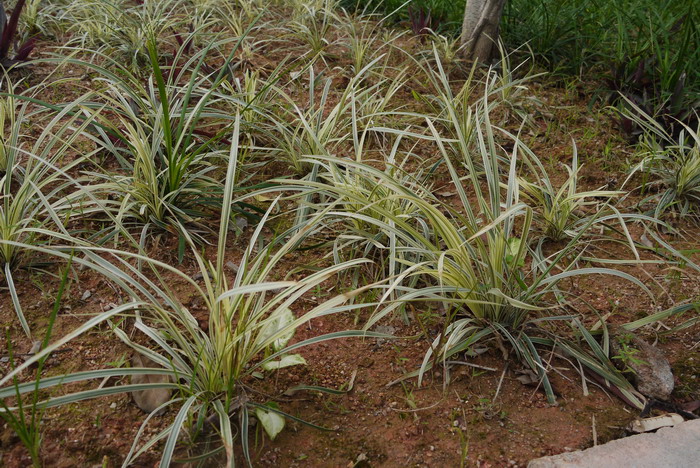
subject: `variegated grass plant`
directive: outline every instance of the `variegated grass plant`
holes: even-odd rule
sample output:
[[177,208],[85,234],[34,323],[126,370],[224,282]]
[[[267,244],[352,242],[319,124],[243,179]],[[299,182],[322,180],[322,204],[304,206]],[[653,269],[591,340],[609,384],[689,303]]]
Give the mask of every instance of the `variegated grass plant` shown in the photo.
[[[375,83],[364,85],[363,80],[383,57],[381,54],[361,70],[350,81],[337,100],[336,104],[327,109],[331,93],[332,80],[328,78],[322,81],[311,65],[305,67],[304,71],[308,70],[309,95],[307,108],[302,108],[295,100],[279,87],[274,87],[278,94],[289,105],[281,108],[277,115],[272,117],[275,128],[273,135],[275,152],[288,162],[298,176],[306,176],[311,170],[313,165],[304,159],[308,156],[337,156],[337,152],[342,149],[354,149],[356,161],[363,154],[362,147],[368,133],[375,123],[375,119],[383,113],[403,81],[399,79],[395,80],[379,80]],[[316,97],[316,89],[320,82],[322,86],[320,97]],[[296,75],[296,80],[301,80],[301,71]]]
[[115,63],[119,63],[128,68],[132,74],[139,74],[143,67],[147,67],[150,59],[148,47],[151,37],[161,35],[170,28],[178,27],[180,21],[175,13],[178,3],[171,0],[159,1],[128,2],[121,0],[77,0],[69,2],[56,12],[57,22],[64,27],[70,38],[67,45],[79,49],[96,49],[101,53],[112,58]]
[[292,17],[288,24],[289,35],[299,41],[304,43],[304,50],[308,52],[312,58],[324,60],[328,49],[335,41],[332,35],[333,27],[341,22],[335,10],[336,0],[315,0],[309,1],[297,0],[291,3],[293,10]]
[[524,157],[535,177],[534,181],[525,177],[519,177],[518,182],[522,196],[535,211],[545,237],[555,241],[576,236],[579,227],[588,225],[590,213],[596,218],[612,198],[625,194],[625,192],[600,189],[580,192],[578,180],[580,169],[577,150],[574,142],[571,166],[562,165],[566,170],[568,177],[560,187],[556,188],[550,179],[548,173],[540,163],[539,158]]
[[413,262],[420,261],[415,251],[427,242],[431,232],[420,209],[414,204],[413,199],[435,200],[425,181],[428,175],[411,175],[403,166],[406,161],[396,162],[395,157],[399,144],[397,140],[384,170],[380,170],[365,162],[325,156],[308,157],[305,161],[315,166],[314,177],[297,180],[278,179],[275,186],[259,192],[275,191],[295,192],[291,197],[298,200],[297,220],[305,219],[331,207],[322,221],[333,250],[327,255],[339,264],[345,259],[364,257],[374,261],[363,270],[354,270],[352,285],[357,286],[363,278],[372,282],[397,276]]
[[680,131],[677,136],[671,135],[665,127],[631,101],[627,100],[628,105],[634,110],[627,113],[627,117],[633,120],[642,129],[643,133],[638,144],[638,153],[643,159],[631,169],[629,178],[640,171],[646,177],[642,190],[654,192],[643,200],[640,204],[653,203],[654,207],[650,214],[660,219],[666,212],[673,210],[682,216],[690,214],[697,215],[700,209],[700,127],[694,129],[682,122],[677,122]]
[[[526,73],[521,77],[518,69],[522,67],[522,63],[512,70],[509,58],[504,52],[498,67],[481,71],[475,62],[467,71],[465,78],[456,88],[444,64],[439,50],[436,44],[432,42],[430,51],[426,51],[424,55],[432,59],[426,63],[425,59],[413,61],[420,71],[421,76],[425,76],[428,88],[424,93],[415,95],[425,104],[425,111],[413,113],[417,124],[422,124],[426,116],[430,116],[441,135],[445,146],[459,162],[463,158],[462,154],[475,150],[475,127],[481,123],[479,119],[484,113],[477,108],[482,105],[488,105],[488,113],[497,108],[505,109],[503,116],[504,122],[508,120],[512,114],[521,115],[522,102],[527,99],[522,95],[527,89],[526,83],[537,75]],[[475,161],[476,168],[480,168],[480,161]],[[489,99],[480,99],[485,94]],[[424,138],[431,138],[428,133]],[[514,108],[517,112],[511,112]]]
[[[216,94],[227,75],[227,66],[235,52],[235,47],[219,70],[211,71],[205,65],[209,53],[229,42],[240,44],[240,39],[215,41],[206,48],[186,55],[187,44],[182,44],[169,66],[160,65],[155,39],[151,38],[149,47],[151,75],[145,85],[140,77],[130,73],[128,68],[104,56],[107,67],[73,59],[69,63],[85,67],[99,74],[105,85],[93,106],[95,122],[92,139],[119,163],[123,170],[115,174],[100,171],[90,174],[102,182],[90,186],[92,193],[110,194],[103,198],[103,205],[113,215],[109,218],[115,222],[103,234],[108,237],[133,228],[139,228],[143,235],[153,228],[180,236],[182,228],[188,229],[193,237],[200,238],[209,229],[207,223],[208,213],[220,211],[223,186],[221,182],[223,175],[220,163],[229,157],[224,144],[233,119],[231,113],[220,110],[216,103],[224,98]],[[227,102],[235,101],[235,97],[229,97]],[[244,99],[236,101],[243,107]]]
[[[419,370],[410,375],[417,375],[420,383],[428,370],[438,364],[457,359],[485,340],[491,340],[507,354],[513,353],[516,359],[538,375],[550,402],[556,400],[547,375],[548,365],[541,355],[542,348],[556,351],[561,356],[572,356],[585,368],[615,386],[636,406],[642,405],[643,398],[614,366],[599,344],[583,326],[579,315],[556,312],[571,303],[566,290],[560,287],[569,279],[601,274],[615,276],[631,282],[647,292],[647,288],[636,278],[618,269],[595,267],[578,268],[576,259],[585,251],[585,237],[596,218],[592,215],[563,248],[548,256],[543,255],[532,235],[533,208],[520,200],[520,188],[517,172],[521,142],[517,140],[510,155],[500,151],[489,119],[488,102],[475,108],[481,113],[474,124],[476,151],[463,152],[461,161],[453,162],[453,153],[448,151],[436,127],[430,119],[426,120],[449,171],[460,202],[457,208],[419,198],[408,199],[422,215],[431,232],[422,248],[413,250],[421,261],[409,263],[388,288],[383,299],[388,301],[390,295],[400,290],[401,296],[376,312],[366,325],[368,329],[407,301],[432,301],[442,303],[446,311],[441,332],[434,338]],[[404,286],[409,276],[420,276],[424,286],[412,288]]]
[[[283,258],[315,231],[320,216],[293,227],[266,244],[263,240],[263,228],[273,206],[265,215],[253,234],[233,280],[225,275],[225,258],[233,194],[239,122],[237,120],[232,139],[216,257],[212,262],[201,255],[195,243],[188,237],[193,257],[205,283],[200,285],[188,275],[166,264],[139,255],[105,248],[70,247],[76,251],[74,261],[102,274],[131,298],[128,302],[89,319],[82,325],[50,345],[0,380],[0,385],[7,385],[20,372],[72,339],[113,318],[126,315],[133,317],[135,329],[147,336],[153,349],[134,342],[125,331],[115,327],[116,334],[136,351],[163,367],[155,368],[111,368],[43,378],[38,387],[43,389],[78,381],[138,375],[165,375],[170,377],[169,382],[117,385],[52,397],[37,403],[38,408],[47,408],[111,394],[150,389],[172,389],[173,397],[146,418],[124,462],[125,467],[159,441],[165,441],[160,464],[166,467],[180,456],[205,456],[225,452],[228,467],[235,463],[234,444],[237,438],[241,442],[243,458],[251,465],[248,442],[250,418],[257,418],[270,437],[274,438],[283,427],[286,418],[300,420],[258,397],[250,388],[250,379],[281,368],[305,363],[304,358],[293,351],[305,345],[331,339],[366,335],[361,331],[336,332],[289,344],[296,328],[314,318],[367,306],[346,304],[365,289],[343,292],[305,311],[292,312],[300,298],[344,270],[365,264],[368,260],[360,258],[321,269],[299,280],[274,278]],[[179,300],[162,273],[174,276],[189,283],[206,308],[209,322],[207,332],[202,329],[195,318]],[[148,441],[142,442],[145,427],[156,413],[172,406],[178,406],[174,419],[167,427]],[[190,452],[187,448],[197,436],[218,438],[222,442],[204,454]],[[35,391],[35,382],[0,389],[0,399]],[[61,257],[70,255],[58,249],[34,248]],[[143,272],[132,264],[136,261],[145,264],[149,271]]]
[[[81,118],[80,110],[86,97],[77,99],[50,118],[39,111],[31,112],[32,88],[24,96],[9,93],[3,97],[2,113],[9,125],[3,129],[4,134],[0,147],[6,166],[0,177],[0,259],[4,278],[7,283],[12,301],[22,327],[28,337],[32,334],[19,300],[13,274],[20,267],[32,266],[31,249],[24,246],[46,245],[72,237],[65,226],[81,209],[80,197],[75,195],[81,184],[66,174],[82,164],[93,155],[94,151],[80,154],[67,162],[62,161],[66,156],[78,150],[76,143],[91,123],[90,119]],[[43,118],[47,120],[38,136],[31,137],[23,132],[23,122],[31,118]]]
[[381,17],[369,14],[357,17],[356,18],[344,11],[342,19],[347,25],[347,37],[344,42],[351,56],[351,67],[350,71],[352,75],[356,75],[375,59],[378,54],[383,54],[388,55],[388,48],[399,38],[406,33],[402,32],[396,32],[391,39],[391,41],[387,41],[383,36],[386,31],[386,27]]

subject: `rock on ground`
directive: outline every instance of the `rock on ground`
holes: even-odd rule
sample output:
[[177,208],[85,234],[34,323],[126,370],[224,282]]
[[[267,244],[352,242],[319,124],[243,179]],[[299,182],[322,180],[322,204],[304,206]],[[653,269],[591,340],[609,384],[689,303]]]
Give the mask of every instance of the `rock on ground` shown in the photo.
[[660,349],[646,342],[631,332],[625,331],[616,332],[611,342],[612,352],[618,355],[622,355],[622,348],[621,339],[628,341],[628,345],[634,352],[634,357],[623,363],[634,372],[634,380],[638,391],[644,395],[664,401],[668,400],[674,388],[674,380],[670,364]]
[[[141,410],[149,414],[171,399],[171,390],[167,388],[153,388],[151,389],[135,391],[131,392],[134,401]],[[143,375],[134,375],[131,379],[132,384],[164,383],[171,381],[169,375],[149,374]],[[160,366],[150,359],[137,353],[133,354],[131,363],[133,367],[156,368]]]
[[585,450],[541,458],[530,461],[528,468],[657,468],[663,467],[684,468],[697,468],[700,464],[700,420],[694,420],[681,423],[673,427],[663,428],[655,433],[647,433],[616,440]]

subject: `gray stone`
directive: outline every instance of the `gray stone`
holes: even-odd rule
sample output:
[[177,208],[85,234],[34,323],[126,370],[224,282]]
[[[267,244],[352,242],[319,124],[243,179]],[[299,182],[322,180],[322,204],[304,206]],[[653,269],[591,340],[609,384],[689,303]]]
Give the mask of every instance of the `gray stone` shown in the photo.
[[[204,273],[201,271],[197,272],[191,277],[194,281],[202,281],[204,278]],[[214,278],[213,277],[211,273],[207,271],[206,273],[208,277],[210,280]]]
[[[378,332],[379,333],[387,335],[394,335],[396,331],[395,327],[391,326],[387,326],[381,325],[382,326],[377,326],[374,331]],[[376,341],[377,345],[382,345],[388,340],[384,338],[377,338]]]
[[[131,392],[133,398],[138,407],[145,412],[150,413],[171,399],[171,389],[165,388],[155,388],[153,389],[135,391]],[[146,374],[132,376],[131,381],[132,384],[166,383],[171,381],[170,377],[166,375]],[[138,368],[142,367],[149,368],[156,368],[160,366],[150,359],[135,352],[131,361],[131,366]],[[160,413],[164,412],[161,409]]]
[[375,332],[389,335],[394,335],[396,331],[396,328],[392,326],[388,326],[380,325],[382,326],[378,326],[375,328]]
[[241,216],[236,218],[235,219],[235,224],[237,228],[241,231],[243,231],[248,225],[249,224],[247,218]]
[[[624,330],[615,331],[610,342],[613,356],[621,357],[623,359],[615,359],[616,363],[632,370],[634,375],[634,381],[638,391],[644,395],[661,400],[668,400],[674,388],[674,380],[671,367],[661,350],[654,346],[649,344],[634,334]],[[622,348],[626,346],[622,343],[626,343],[627,351]],[[628,356],[632,350],[632,355]]]
[[32,346],[28,353],[27,353],[30,357],[36,354],[40,351],[41,351],[43,342],[41,341],[34,341]]
[[234,274],[238,274],[240,268],[239,265],[238,265],[232,261],[231,262],[230,260],[225,263],[225,266],[231,270]]
[[700,464],[700,420],[693,420],[684,422],[672,427],[659,429],[656,433],[647,433],[616,440],[584,450],[536,459],[529,462],[528,468],[657,468],[665,467],[682,468],[697,468]]

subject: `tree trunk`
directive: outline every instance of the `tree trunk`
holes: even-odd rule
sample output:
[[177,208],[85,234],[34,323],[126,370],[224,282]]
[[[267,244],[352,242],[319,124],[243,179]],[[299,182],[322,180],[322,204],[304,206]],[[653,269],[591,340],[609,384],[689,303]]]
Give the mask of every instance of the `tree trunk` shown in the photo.
[[506,0],[467,0],[465,10],[461,39],[461,43],[463,47],[463,56],[468,60],[474,60],[485,62],[490,59],[499,34],[499,26],[502,13]]

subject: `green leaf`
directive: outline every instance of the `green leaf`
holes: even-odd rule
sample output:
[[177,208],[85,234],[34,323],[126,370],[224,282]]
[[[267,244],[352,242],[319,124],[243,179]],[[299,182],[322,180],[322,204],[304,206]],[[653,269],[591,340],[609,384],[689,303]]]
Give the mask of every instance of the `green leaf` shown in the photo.
[[265,431],[272,441],[282,431],[285,425],[285,418],[273,411],[266,411],[265,409],[258,407],[255,411],[256,416],[262,425]]
[[[269,318],[267,324],[260,334],[259,342],[263,342],[273,336],[293,322],[295,319],[294,315],[289,308],[283,308],[276,311],[275,315]],[[276,351],[283,349],[294,335],[294,328],[290,328],[287,332],[273,341],[272,348]]]
[[280,360],[276,361],[269,361],[262,364],[262,368],[266,370],[273,370],[298,365],[306,365],[306,360],[299,354],[293,354],[291,355],[284,355]]
[[524,258],[518,256],[520,249],[522,241],[520,238],[512,237],[508,239],[507,247],[506,262],[510,267],[514,266],[519,268],[524,266]]
[[22,310],[16,290],[15,284],[14,283],[10,266],[9,262],[5,264],[5,277],[11,297],[12,301],[14,307],[18,317],[21,325],[27,337],[31,338],[31,331]]
[[180,434],[180,431],[185,421],[189,414],[190,408],[197,402],[197,395],[192,395],[184,402],[171,426],[172,428],[164,447],[162,456],[160,466],[169,466]]

